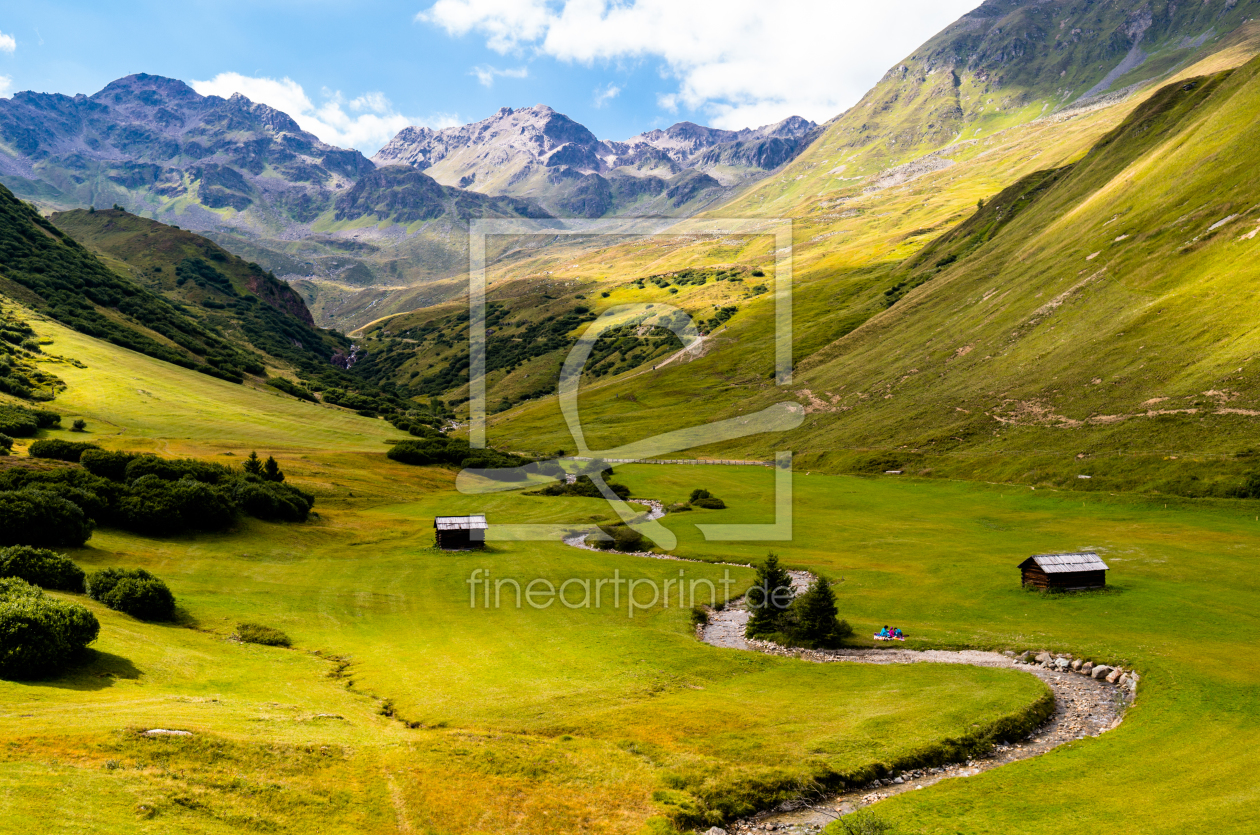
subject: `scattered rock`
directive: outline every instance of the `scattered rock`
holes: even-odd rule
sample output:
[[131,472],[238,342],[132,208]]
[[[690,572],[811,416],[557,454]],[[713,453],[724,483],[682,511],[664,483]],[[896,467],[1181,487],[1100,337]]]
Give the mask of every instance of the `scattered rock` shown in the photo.
[[728,835],[727,830],[714,826],[705,832],[704,835]]
[[171,730],[158,728],[144,731],[142,735],[147,736],[191,736],[194,735],[190,732],[182,730]]
[[1036,656],[1036,661],[1041,664],[1047,664],[1052,660],[1052,656],[1047,653],[1043,652]]
[[1119,681],[1120,677],[1123,675],[1123,671],[1119,669],[1114,669],[1106,675],[1105,679],[1107,683],[1114,684]]
[[1100,665],[1094,667],[1090,674],[1095,680],[1104,680],[1111,671],[1113,669],[1106,665]]
[[1083,663],[1081,659],[1075,659],[1070,663],[1070,668],[1075,671],[1079,671],[1082,667]]
[[1088,675],[1091,674],[1092,670],[1094,666],[1091,661],[1087,661],[1082,664],[1080,671],[1081,672]]

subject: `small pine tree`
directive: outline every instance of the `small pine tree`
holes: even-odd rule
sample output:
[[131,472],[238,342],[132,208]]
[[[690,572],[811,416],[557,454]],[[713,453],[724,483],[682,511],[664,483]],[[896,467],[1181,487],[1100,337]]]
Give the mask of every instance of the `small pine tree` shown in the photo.
[[839,619],[835,596],[827,580],[820,575],[793,604],[795,622],[792,636],[795,641],[810,646],[831,646],[853,633],[848,623]]
[[263,465],[256,452],[257,451],[251,451],[243,466],[246,473],[253,475],[262,475]]
[[274,458],[269,456],[263,466],[262,476],[264,480],[271,482],[283,482],[285,477]]
[[755,637],[773,634],[781,629],[785,613],[792,602],[792,586],[790,576],[786,570],[780,566],[777,555],[770,553],[762,567],[758,569],[755,583],[746,595],[751,614],[745,630],[746,637]]

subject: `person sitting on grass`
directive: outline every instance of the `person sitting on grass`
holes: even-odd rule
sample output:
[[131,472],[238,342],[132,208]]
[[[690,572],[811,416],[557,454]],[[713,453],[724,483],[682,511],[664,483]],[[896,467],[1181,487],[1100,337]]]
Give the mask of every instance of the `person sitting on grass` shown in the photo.
[[889,628],[886,624],[877,636],[877,637],[881,638],[886,639],[891,637]]
[[899,628],[894,628],[892,634],[893,637],[899,640],[904,640],[904,636],[902,632]]

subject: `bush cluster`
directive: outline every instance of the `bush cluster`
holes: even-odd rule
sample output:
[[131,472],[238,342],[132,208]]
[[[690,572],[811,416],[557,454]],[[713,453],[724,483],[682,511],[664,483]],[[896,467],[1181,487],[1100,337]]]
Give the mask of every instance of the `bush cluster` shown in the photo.
[[236,636],[241,642],[272,646],[291,647],[291,639],[284,632],[264,625],[253,623],[239,623],[237,627]]
[[99,622],[83,605],[60,601],[46,596],[43,591],[18,578],[0,579],[0,677],[25,679],[38,678],[55,672],[74,659],[99,634]]
[[146,621],[169,621],[175,617],[175,598],[164,582],[143,569],[107,568],[93,573],[87,580],[88,596],[112,609]]
[[0,546],[18,544],[45,546],[79,546],[89,538],[95,523],[153,536],[167,536],[196,531],[221,531],[233,525],[240,511],[265,521],[306,521],[314,504],[314,496],[283,482],[283,474],[273,460],[259,467],[261,474],[239,471],[220,464],[94,449],[82,451],[79,468],[67,467],[48,470],[11,469],[0,472]]
[[63,555],[49,550],[23,546],[13,546],[0,549],[0,578],[19,578],[33,585],[49,589],[78,593],[85,591],[85,575],[82,569]]
[[57,413],[45,410],[29,409],[21,406],[0,404],[0,433],[12,437],[31,437],[40,429],[54,428],[60,424],[61,416]]
[[721,499],[714,496],[706,489],[696,489],[690,494],[689,504],[694,507],[698,507],[708,509],[723,509],[727,507]]
[[635,552],[647,550],[648,544],[643,535],[636,530],[624,524],[598,525],[598,527],[605,537],[600,537],[594,534],[587,537],[586,542],[588,546],[605,550],[613,550],[623,552]]
[[[556,483],[535,491],[531,491],[526,495],[560,496],[577,497],[604,498],[598,487],[588,475],[579,475],[573,483]],[[615,483],[605,480],[605,484],[622,500],[628,499],[631,494],[630,488],[624,485]]]
[[457,465],[465,468],[486,469],[502,469],[520,467],[530,463],[525,458],[491,449],[472,449],[465,440],[439,437],[402,441],[393,445],[386,455],[391,459],[409,465]]
[[78,505],[53,491],[29,488],[16,490],[0,490],[0,546],[22,544],[40,546],[81,546],[88,540],[94,528],[93,522]]
[[42,439],[34,442],[30,445],[28,453],[31,457],[51,459],[74,463],[78,463],[83,453],[89,450],[96,450],[100,448],[95,444],[84,442],[76,442],[57,439]]

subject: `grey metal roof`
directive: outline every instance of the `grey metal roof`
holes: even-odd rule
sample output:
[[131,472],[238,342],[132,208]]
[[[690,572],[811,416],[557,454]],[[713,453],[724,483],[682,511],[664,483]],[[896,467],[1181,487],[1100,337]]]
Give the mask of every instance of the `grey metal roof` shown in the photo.
[[1026,567],[1030,562],[1034,564],[1047,574],[1080,572],[1087,571],[1109,570],[1108,566],[1093,552],[1081,552],[1078,553],[1035,555],[1022,563],[1020,567]]
[[486,518],[482,513],[477,515],[435,517],[434,527],[439,530],[484,530],[489,528]]

